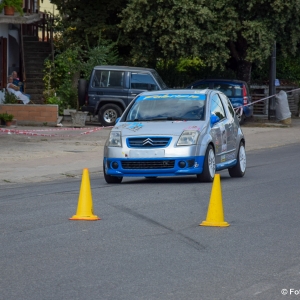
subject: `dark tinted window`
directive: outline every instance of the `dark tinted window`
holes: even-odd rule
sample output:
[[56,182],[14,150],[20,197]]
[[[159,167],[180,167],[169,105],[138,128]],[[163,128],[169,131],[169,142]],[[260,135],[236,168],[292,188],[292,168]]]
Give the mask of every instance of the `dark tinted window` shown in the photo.
[[153,90],[159,90],[159,89],[153,78],[148,74],[136,73],[132,73],[131,76],[131,89]]
[[93,88],[94,87],[102,87],[121,88],[123,87],[124,79],[124,72],[118,71],[108,71],[96,70],[94,73],[91,83]]

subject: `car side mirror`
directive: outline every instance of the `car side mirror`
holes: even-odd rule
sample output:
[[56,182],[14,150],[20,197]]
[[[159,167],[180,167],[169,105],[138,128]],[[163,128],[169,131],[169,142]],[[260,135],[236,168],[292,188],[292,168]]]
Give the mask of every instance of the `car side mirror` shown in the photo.
[[220,119],[218,116],[217,116],[213,114],[213,116],[212,114],[210,118],[211,126],[212,126],[221,120]]
[[121,117],[118,117],[115,122],[116,125],[119,121]]

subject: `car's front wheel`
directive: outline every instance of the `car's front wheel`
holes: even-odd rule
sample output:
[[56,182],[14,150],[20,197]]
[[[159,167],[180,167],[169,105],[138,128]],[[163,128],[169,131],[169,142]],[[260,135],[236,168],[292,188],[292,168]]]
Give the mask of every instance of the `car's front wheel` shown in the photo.
[[120,107],[118,105],[114,104],[106,104],[99,110],[98,117],[99,122],[104,126],[111,126],[115,125],[116,119],[122,115],[122,111]]
[[232,177],[243,177],[246,171],[246,157],[245,146],[243,142],[241,142],[239,148],[239,150],[237,156],[237,164],[233,167],[228,169],[229,175]]
[[106,174],[106,172],[104,164],[103,165],[103,171],[104,177],[106,182],[110,184],[121,183],[123,179],[123,177],[119,177],[113,176]]
[[215,174],[216,167],[215,162],[215,154],[212,145],[209,145],[207,148],[204,160],[203,171],[202,173],[197,175],[197,179],[201,182],[212,182],[214,178]]

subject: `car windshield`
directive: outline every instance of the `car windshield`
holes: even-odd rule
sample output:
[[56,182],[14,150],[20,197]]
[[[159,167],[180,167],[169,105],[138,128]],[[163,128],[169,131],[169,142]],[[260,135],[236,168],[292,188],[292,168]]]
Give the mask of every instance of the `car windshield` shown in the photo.
[[158,95],[144,96],[139,96],[134,103],[130,109],[126,117],[126,122],[135,121],[149,121],[172,120],[204,120],[205,104],[206,95],[188,94],[156,94]]

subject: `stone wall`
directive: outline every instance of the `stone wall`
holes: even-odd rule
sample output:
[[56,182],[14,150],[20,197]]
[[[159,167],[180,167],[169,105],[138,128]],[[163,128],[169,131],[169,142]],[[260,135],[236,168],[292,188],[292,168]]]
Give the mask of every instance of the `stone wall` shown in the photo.
[[34,126],[37,125],[43,125],[56,126],[58,119],[58,105],[46,105],[30,104],[26,105],[22,104],[0,104],[0,114],[6,112],[13,115],[15,120],[17,124],[22,125],[30,125]]

